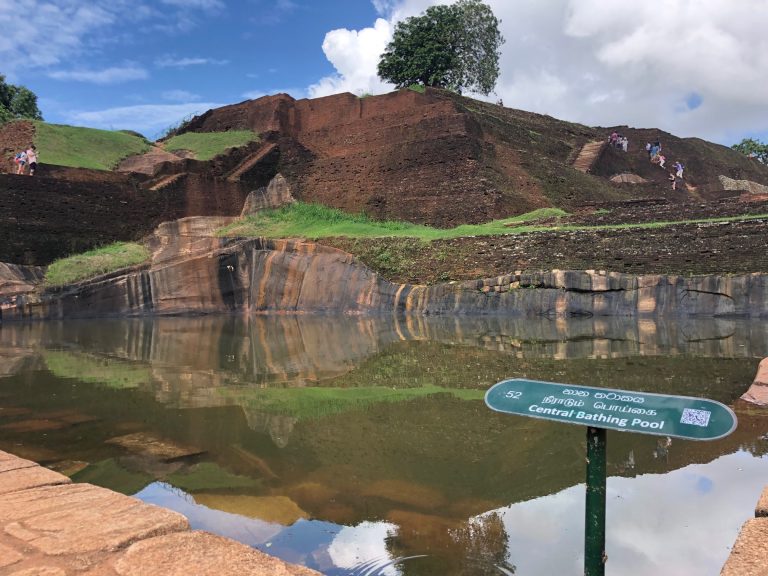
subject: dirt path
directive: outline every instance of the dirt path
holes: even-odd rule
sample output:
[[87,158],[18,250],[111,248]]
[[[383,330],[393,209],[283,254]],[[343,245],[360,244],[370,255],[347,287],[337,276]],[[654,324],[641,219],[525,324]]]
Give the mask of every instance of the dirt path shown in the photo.
[[120,172],[136,172],[150,175],[154,175],[155,170],[158,165],[167,162],[181,162],[182,158],[174,154],[168,152],[158,146],[153,146],[151,150],[145,154],[139,155],[131,156],[121,161],[116,170]]

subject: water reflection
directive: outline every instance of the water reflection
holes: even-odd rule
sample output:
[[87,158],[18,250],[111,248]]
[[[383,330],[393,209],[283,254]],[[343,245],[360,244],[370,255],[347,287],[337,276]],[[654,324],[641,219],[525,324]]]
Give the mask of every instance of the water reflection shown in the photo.
[[[759,359],[768,355],[768,325],[738,320],[664,321],[613,319],[544,320],[492,318],[459,318],[199,317],[0,326],[0,448],[42,462],[71,476],[178,509],[197,527],[220,533],[332,575],[379,574],[425,575],[579,573],[583,515],[584,429],[490,412],[481,401],[487,387],[504,378],[518,376],[572,383],[701,396],[732,404],[749,386]],[[706,546],[708,551],[693,563],[705,574],[718,571],[741,523],[748,518],[768,473],[768,424],[761,414],[741,410],[739,429],[721,441],[699,443],[623,433],[609,435],[609,563],[627,574],[681,573],[660,568],[682,547]],[[714,515],[702,517],[697,502]]]

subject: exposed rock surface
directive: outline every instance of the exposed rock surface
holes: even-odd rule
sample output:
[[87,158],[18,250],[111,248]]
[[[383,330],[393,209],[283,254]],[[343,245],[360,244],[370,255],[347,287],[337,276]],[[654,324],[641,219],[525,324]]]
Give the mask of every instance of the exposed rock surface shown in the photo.
[[[753,383],[745,394],[741,396],[741,399],[760,406],[768,406],[768,358],[761,361]],[[764,503],[768,506],[768,500]]]
[[742,527],[728,559],[719,576],[765,576],[768,572],[768,545],[768,518],[754,518],[747,521]]
[[755,517],[768,517],[768,485],[761,494],[761,495],[756,507],[755,512]]
[[32,292],[37,284],[41,282],[44,276],[44,268],[36,266],[22,266],[0,262],[0,295],[7,298],[12,298],[20,294]]
[[622,173],[611,177],[610,181],[614,183],[642,184],[648,182],[647,180],[637,175],[629,173]]
[[747,180],[735,180],[726,176],[721,175],[719,178],[725,190],[732,190],[745,191],[751,194],[760,195],[764,195],[768,194],[768,186]]
[[317,572],[273,558],[242,544],[209,533],[188,530],[188,521],[181,515],[90,484],[72,484],[67,477],[0,450],[0,552],[0,573],[12,575],[89,576],[198,575],[241,574],[247,576],[312,576]]
[[272,180],[267,187],[263,187],[249,193],[240,216],[242,217],[254,214],[261,210],[271,208],[275,208],[295,202],[289,183],[281,174],[277,174]]
[[344,251],[300,240],[234,239],[192,236],[188,243],[181,241],[175,246],[159,240],[154,264],[119,275],[115,274],[43,292],[40,302],[7,310],[4,320],[70,318],[228,312],[261,313],[335,313],[500,314],[522,316],[639,316],[686,315],[768,317],[768,275],[759,273],[728,276],[701,276],[635,275],[589,271],[520,272],[483,280],[427,286],[389,283]]

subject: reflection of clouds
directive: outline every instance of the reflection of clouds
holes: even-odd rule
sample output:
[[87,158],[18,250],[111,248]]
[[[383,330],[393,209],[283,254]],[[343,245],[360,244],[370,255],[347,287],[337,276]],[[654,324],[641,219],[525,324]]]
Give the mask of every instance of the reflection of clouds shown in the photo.
[[[385,541],[388,535],[398,528],[393,524],[381,522],[364,522],[354,527],[344,527],[335,537],[328,550],[329,554],[335,565],[344,568],[352,568],[361,564],[378,560],[384,563],[390,558]],[[394,566],[390,566],[377,573],[386,576],[396,576],[401,573]]]
[[[609,478],[607,489],[606,551],[609,557],[608,566],[626,576],[655,576],[659,574],[713,574],[721,569],[742,524],[750,517],[767,477],[768,458],[756,458],[744,451],[719,458],[707,465],[694,465],[662,475],[643,475],[636,478]],[[579,485],[550,496],[518,504],[499,510],[510,538],[510,559],[523,574],[579,573],[583,564],[584,485]]]
[[284,530],[284,526],[209,508],[198,504],[188,495],[182,491],[160,482],[153,482],[134,496],[142,501],[173,510],[185,516],[189,520],[191,529],[202,529],[253,546],[265,543]]

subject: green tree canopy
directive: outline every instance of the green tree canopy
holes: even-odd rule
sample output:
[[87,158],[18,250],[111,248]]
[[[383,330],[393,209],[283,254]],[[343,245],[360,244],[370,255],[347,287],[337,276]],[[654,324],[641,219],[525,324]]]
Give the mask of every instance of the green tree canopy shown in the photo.
[[393,82],[399,88],[417,84],[448,89],[460,92],[464,89],[486,95],[492,91],[499,75],[500,46],[505,42],[498,28],[499,22],[488,5],[479,0],[460,0],[454,4],[431,6],[421,16],[408,18],[396,25],[392,41],[387,46],[378,63],[378,75],[382,80]]
[[750,138],[745,138],[739,143],[732,146],[733,149],[746,155],[755,158],[764,164],[768,164],[768,144],[763,143],[759,140]]
[[42,120],[42,115],[37,105],[37,96],[31,91],[23,86],[17,86],[6,82],[4,75],[0,74],[0,123],[15,119],[23,118],[28,119]]

